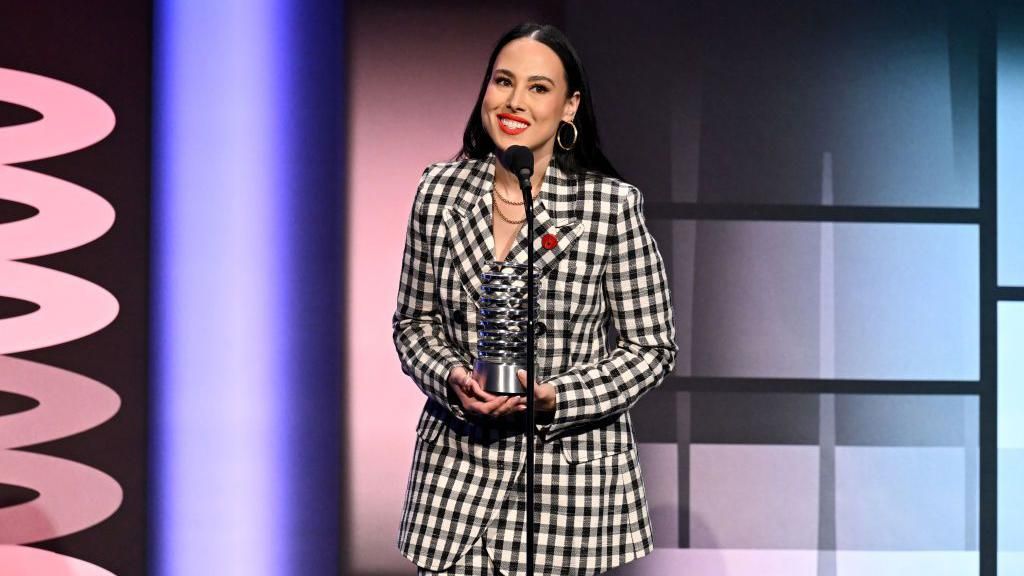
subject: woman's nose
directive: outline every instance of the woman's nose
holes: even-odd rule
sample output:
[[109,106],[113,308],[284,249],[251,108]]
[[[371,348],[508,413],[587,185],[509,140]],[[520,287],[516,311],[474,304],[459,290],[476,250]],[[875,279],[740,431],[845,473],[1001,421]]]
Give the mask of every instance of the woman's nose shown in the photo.
[[507,105],[510,109],[516,110],[520,109],[522,93],[520,88],[514,88],[510,93],[508,98]]

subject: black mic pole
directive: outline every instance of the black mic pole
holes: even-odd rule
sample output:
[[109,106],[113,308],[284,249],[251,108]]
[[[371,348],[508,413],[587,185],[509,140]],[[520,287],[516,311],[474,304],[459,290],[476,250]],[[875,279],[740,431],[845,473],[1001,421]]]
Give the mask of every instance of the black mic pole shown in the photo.
[[527,230],[527,331],[526,346],[527,380],[526,457],[526,550],[526,576],[533,576],[535,556],[534,499],[534,455],[535,427],[534,368],[535,302],[536,294],[535,290],[534,267],[535,252],[534,247],[534,220],[532,188],[529,172],[524,170],[518,175],[523,196]]
[[527,230],[527,324],[526,347],[526,385],[527,407],[526,430],[526,554],[526,576],[533,576],[535,562],[534,489],[535,413],[534,368],[536,285],[534,274],[534,215],[531,177],[534,171],[534,157],[532,151],[526,146],[517,145],[510,147],[502,153],[502,162],[518,179],[523,198]]

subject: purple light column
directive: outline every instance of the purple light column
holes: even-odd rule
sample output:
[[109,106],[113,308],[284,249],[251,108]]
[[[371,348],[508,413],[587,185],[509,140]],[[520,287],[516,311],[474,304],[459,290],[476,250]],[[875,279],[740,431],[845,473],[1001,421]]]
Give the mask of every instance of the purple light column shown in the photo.
[[342,96],[342,8],[326,1],[242,0],[208,3],[166,0],[155,4],[156,150],[154,176],[154,387],[152,411],[152,572],[161,576],[218,574],[246,576],[333,573],[338,567],[339,420],[340,230]]

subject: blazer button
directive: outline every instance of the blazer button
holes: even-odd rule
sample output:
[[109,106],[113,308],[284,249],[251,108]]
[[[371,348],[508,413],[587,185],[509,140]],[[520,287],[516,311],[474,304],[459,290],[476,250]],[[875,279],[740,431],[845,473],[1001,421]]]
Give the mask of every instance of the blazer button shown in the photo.
[[466,315],[462,310],[458,309],[452,313],[453,320],[458,324],[466,324]]
[[538,321],[535,325],[535,336],[543,336],[547,331],[546,325],[542,322]]

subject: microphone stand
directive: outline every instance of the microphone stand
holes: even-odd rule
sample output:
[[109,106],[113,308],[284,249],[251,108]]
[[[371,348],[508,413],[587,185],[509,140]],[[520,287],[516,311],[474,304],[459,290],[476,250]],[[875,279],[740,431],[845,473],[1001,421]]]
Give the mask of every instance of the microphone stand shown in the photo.
[[526,576],[534,576],[535,549],[534,506],[534,481],[535,403],[534,394],[535,298],[534,262],[535,258],[534,241],[534,220],[532,186],[529,173],[524,170],[518,175],[523,196],[527,230],[527,295],[526,382],[527,409],[526,426],[526,533]]

